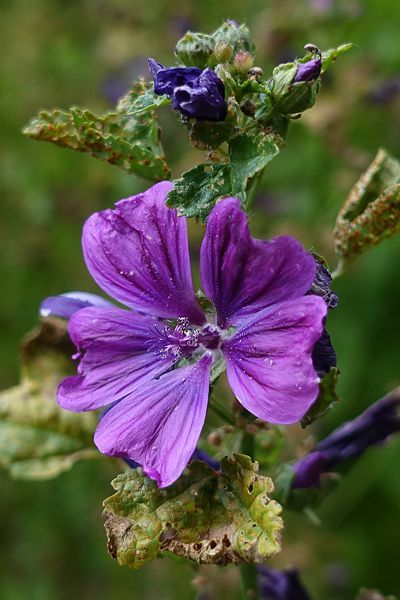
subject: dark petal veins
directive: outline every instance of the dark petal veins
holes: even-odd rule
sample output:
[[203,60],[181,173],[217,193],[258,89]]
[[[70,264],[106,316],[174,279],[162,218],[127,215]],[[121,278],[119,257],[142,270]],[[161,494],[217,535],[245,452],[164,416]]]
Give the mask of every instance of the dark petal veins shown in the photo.
[[306,251],[296,239],[282,236],[268,242],[257,240],[251,237],[246,215],[240,206],[239,200],[232,198],[225,198],[218,203],[212,211],[207,221],[206,233],[201,247],[200,270],[203,287],[206,294],[215,304],[218,315],[218,324],[224,328],[242,323],[259,311],[282,301],[301,297],[309,290],[315,277],[316,265],[313,256]]
[[144,385],[112,407],[101,419],[95,434],[95,442],[100,451],[108,455],[121,457],[138,462],[149,477],[156,480],[159,487],[165,487],[173,483],[180,475],[188,463],[195,450],[205,419],[209,388],[209,378],[212,359],[211,354],[206,354],[198,362],[188,366],[175,369]]
[[85,224],[83,234],[83,247],[86,264],[93,278],[104,291],[127,306],[154,316],[164,318],[187,317],[192,324],[200,324],[204,323],[204,315],[197,302],[193,289],[188,244],[186,218],[178,216],[177,210],[165,207],[167,193],[173,188],[170,182],[160,182],[141,194],[118,202],[113,210],[106,210],[92,215]]
[[279,303],[258,313],[235,332],[231,338],[226,339],[222,345],[222,351],[226,360],[228,381],[236,397],[247,410],[265,421],[280,424],[289,424],[299,421],[304,415],[317,397],[319,389],[318,378],[312,363],[311,353],[315,342],[321,335],[323,322],[326,312],[326,306],[322,299],[316,296],[304,296],[297,299]]

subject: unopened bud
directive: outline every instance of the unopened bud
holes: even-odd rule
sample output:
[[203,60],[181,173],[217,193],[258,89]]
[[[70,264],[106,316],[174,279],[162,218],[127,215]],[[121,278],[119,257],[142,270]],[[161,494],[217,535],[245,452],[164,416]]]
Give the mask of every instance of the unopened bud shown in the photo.
[[223,63],[230,62],[228,61],[232,58],[233,52],[233,47],[231,46],[226,42],[221,41],[217,44],[214,50],[214,54],[216,59],[219,63]]
[[214,42],[210,36],[199,33],[193,33],[189,31],[178,41],[175,50],[175,54],[180,62],[187,66],[194,66],[202,69],[207,67],[209,59],[213,51]]
[[240,51],[235,55],[233,63],[235,70],[244,75],[247,74],[252,67],[254,62],[254,56],[249,52],[244,51]]

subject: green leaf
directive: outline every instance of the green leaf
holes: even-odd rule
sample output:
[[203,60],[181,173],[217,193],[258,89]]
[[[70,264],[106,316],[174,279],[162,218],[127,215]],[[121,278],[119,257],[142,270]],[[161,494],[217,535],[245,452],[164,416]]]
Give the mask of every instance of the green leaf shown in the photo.
[[93,433],[96,426],[97,419],[94,413],[78,414],[62,410],[58,405],[56,399],[56,390],[61,378],[76,371],[70,356],[75,351],[67,333],[65,321],[53,318],[45,318],[37,329],[26,337],[22,345],[22,375],[20,384],[0,393],[0,464],[8,470],[13,477],[23,479],[45,479],[53,477],[70,468],[78,460],[101,456],[92,444]]
[[140,469],[130,470],[118,476],[112,483],[117,493],[104,501],[105,526],[107,531],[109,553],[122,565],[137,568],[167,551],[200,563],[226,564],[243,562],[260,563],[280,550],[280,534],[283,524],[280,516],[281,508],[278,503],[269,499],[268,495],[273,489],[272,480],[258,474],[258,465],[245,455],[235,455],[221,460],[221,472],[217,473],[201,461],[192,462],[178,481],[168,488],[159,489],[155,482],[144,476]]
[[167,96],[163,95],[157,95],[154,91],[154,89],[150,89],[142,93],[137,98],[133,100],[127,110],[127,115],[132,116],[137,116],[146,112],[153,111],[158,108],[165,105],[169,104],[170,100]]
[[185,172],[180,178],[174,181],[174,186],[168,196],[167,205],[178,209],[180,213],[189,217],[195,217],[204,222],[209,213],[212,209],[217,199],[230,193],[230,186],[229,167],[225,164],[204,163],[197,166],[189,171]]
[[260,133],[256,135],[246,134],[240,135],[232,139],[229,146],[230,162],[230,173],[231,189],[229,193],[245,202],[246,198],[246,192],[249,180],[262,171],[269,161],[271,161],[279,152],[279,148],[276,136]]
[[100,116],[83,109],[72,107],[67,111],[56,109],[49,111],[41,111],[38,116],[31,120],[22,132],[35,140],[52,142],[60,146],[83,152],[117,166],[129,172],[153,181],[157,181],[169,178],[170,174],[163,152],[159,137],[159,131],[155,113],[151,112],[144,114],[134,115],[130,114],[132,104],[144,95],[145,84],[139,80],[125,97],[120,100],[115,112],[110,112]]
[[319,388],[319,394],[317,399],[302,419],[301,424],[303,428],[309,425],[327,413],[339,399],[336,392],[337,383],[340,372],[338,368],[332,367],[326,376],[321,380]]
[[368,169],[360,178],[353,188],[338,215],[334,231],[335,249],[339,262],[335,275],[341,274],[352,262],[356,257],[375,245],[399,232],[400,228],[400,163],[388,154],[385,150],[381,149]]

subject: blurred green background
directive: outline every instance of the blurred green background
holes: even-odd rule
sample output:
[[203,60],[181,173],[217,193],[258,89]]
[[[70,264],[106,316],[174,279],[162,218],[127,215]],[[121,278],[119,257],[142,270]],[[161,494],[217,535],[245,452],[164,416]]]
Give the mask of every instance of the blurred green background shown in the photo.
[[[18,378],[18,346],[21,336],[35,324],[41,298],[70,290],[96,291],[81,257],[80,236],[83,220],[92,212],[145,188],[148,184],[86,156],[23,138],[19,129],[42,107],[79,105],[100,112],[113,105],[111,99],[125,92],[133,78],[146,74],[147,56],[172,65],[174,43],[188,28],[211,32],[227,17],[248,23],[258,48],[257,63],[267,74],[275,64],[303,54],[303,45],[309,41],[326,48],[351,40],[357,47],[328,72],[316,107],[293,124],[286,149],[268,168],[254,207],[253,231],[259,236],[291,233],[334,263],[331,231],[337,211],[355,181],[382,145],[400,159],[400,4],[391,0],[230,0],[228,5],[210,0],[145,0],[34,0],[1,0],[1,52],[0,257],[1,305],[0,388],[15,384]],[[107,554],[101,516],[101,502],[111,491],[109,483],[116,471],[113,463],[82,463],[53,481],[41,483],[11,481],[6,472],[1,472],[0,518],[1,522],[0,598],[7,600],[60,600],[73,598],[181,600],[195,597],[192,581],[198,572],[186,562],[166,558],[152,563],[136,573],[117,566]],[[400,439],[382,448],[370,450],[348,473],[319,511],[323,526],[317,527],[305,518],[288,514],[284,550],[274,564],[299,566],[315,600],[352,600],[361,585],[400,595],[398,530],[400,525]],[[355,415],[399,383],[398,349],[400,292],[399,274],[400,238],[391,239],[356,262],[350,273],[334,284],[342,302],[328,320],[342,372],[339,389],[341,402],[317,427],[316,435],[324,435],[340,422]],[[175,176],[202,158],[191,149],[172,112],[162,110],[164,145]],[[205,574],[215,583],[218,598],[239,598],[239,580],[236,568],[208,569]],[[201,226],[192,224],[194,245],[201,239]]]

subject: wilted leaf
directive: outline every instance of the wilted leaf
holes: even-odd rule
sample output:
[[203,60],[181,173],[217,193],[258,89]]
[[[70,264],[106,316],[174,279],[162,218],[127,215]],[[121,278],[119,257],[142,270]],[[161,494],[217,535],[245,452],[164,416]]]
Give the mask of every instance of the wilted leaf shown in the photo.
[[188,558],[198,563],[208,563],[221,564],[247,562],[260,563],[280,550],[280,534],[283,524],[280,516],[281,506],[266,495],[273,490],[272,480],[258,474],[258,464],[245,455],[234,455],[221,461],[221,472],[218,473],[202,462],[192,462],[178,481],[168,488],[159,489],[155,482],[144,476],[140,469],[128,471],[118,476],[112,483],[117,492],[104,502],[105,527],[107,531],[109,553],[122,565],[137,568],[166,551]]
[[65,322],[59,319],[47,318],[42,321],[39,327],[25,338],[22,347],[22,365],[21,384],[0,393],[0,464],[9,470],[12,476],[23,479],[40,479],[51,478],[68,469],[78,460],[100,456],[91,442],[97,419],[93,413],[78,414],[63,410],[57,405],[56,398],[57,385],[64,376],[73,373],[75,369],[70,357],[74,350],[67,333]]
[[325,414],[331,409],[334,403],[338,401],[336,390],[337,383],[340,372],[336,367],[331,367],[330,370],[320,382],[318,398],[310,408],[303,418],[301,422],[302,427],[306,427]]
[[61,146],[89,154],[94,157],[120,167],[129,173],[133,173],[153,181],[157,181],[169,178],[170,174],[159,138],[159,132],[155,112],[139,115],[131,116],[131,107],[145,90],[145,84],[139,80],[133,88],[119,103],[115,112],[109,112],[99,117],[87,110],[73,107],[67,111],[56,109],[49,111],[42,111],[28,123],[23,132],[28,136],[38,141],[49,141]]
[[334,232],[335,244],[335,250],[339,260],[338,268],[336,274],[343,272],[352,261],[359,255],[375,245],[399,232],[400,228],[400,163],[389,155],[386,151],[381,149],[370,166],[352,189],[345,203],[338,214]]
[[178,209],[180,213],[189,217],[196,217],[205,222],[205,220],[218,198],[230,194],[229,166],[224,164],[211,164],[201,164],[186,172],[178,179],[174,181],[174,186],[168,196],[167,205]]

